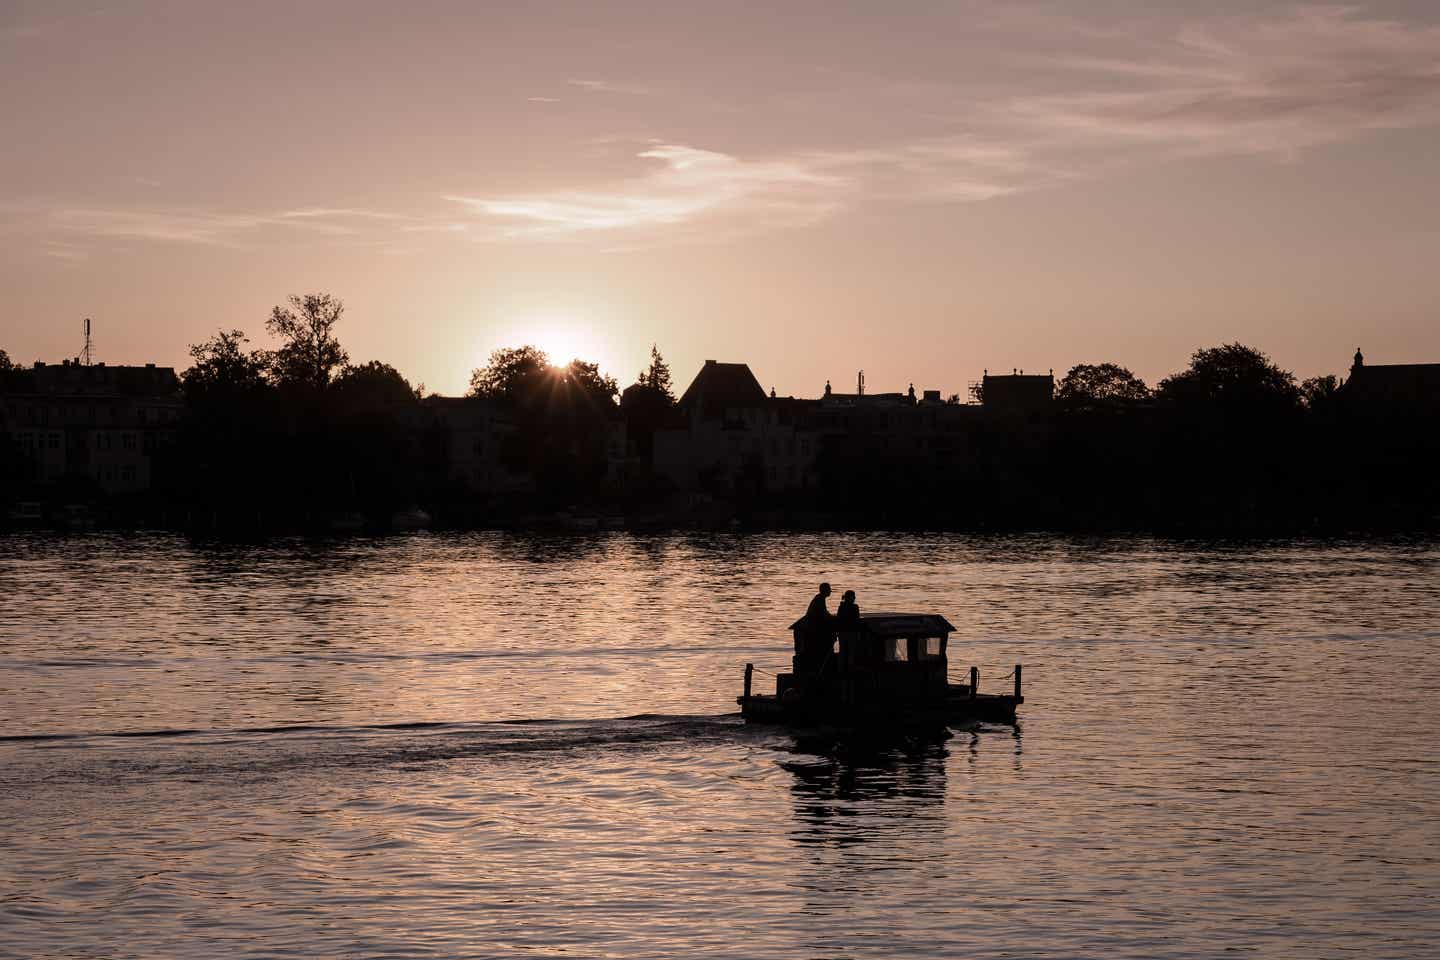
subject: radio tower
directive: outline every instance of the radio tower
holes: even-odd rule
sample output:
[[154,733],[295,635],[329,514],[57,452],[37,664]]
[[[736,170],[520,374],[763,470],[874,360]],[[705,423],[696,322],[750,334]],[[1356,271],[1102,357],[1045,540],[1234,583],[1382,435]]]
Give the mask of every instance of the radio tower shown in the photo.
[[93,344],[91,334],[91,319],[87,317],[84,321],[84,345],[81,356],[82,363],[87,366],[92,365],[93,353]]

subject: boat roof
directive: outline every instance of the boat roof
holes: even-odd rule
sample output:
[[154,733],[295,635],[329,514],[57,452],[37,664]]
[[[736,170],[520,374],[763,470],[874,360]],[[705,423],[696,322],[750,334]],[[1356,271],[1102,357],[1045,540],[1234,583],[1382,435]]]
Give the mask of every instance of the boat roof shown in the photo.
[[[860,620],[864,631],[874,636],[889,637],[931,636],[955,632],[956,628],[944,617],[939,615],[889,612],[862,613]],[[794,630],[801,628],[805,623],[806,618],[802,617],[788,628]]]

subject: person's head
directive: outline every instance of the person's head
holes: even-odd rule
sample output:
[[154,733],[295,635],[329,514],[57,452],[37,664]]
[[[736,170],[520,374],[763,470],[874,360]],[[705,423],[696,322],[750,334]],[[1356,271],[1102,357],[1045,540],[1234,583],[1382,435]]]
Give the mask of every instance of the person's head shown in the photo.
[[819,586],[819,593],[823,596],[828,596],[832,593],[830,584],[827,582],[822,582]]
[[855,592],[852,590],[846,590],[842,597],[842,601],[851,603],[855,602],[856,596]]

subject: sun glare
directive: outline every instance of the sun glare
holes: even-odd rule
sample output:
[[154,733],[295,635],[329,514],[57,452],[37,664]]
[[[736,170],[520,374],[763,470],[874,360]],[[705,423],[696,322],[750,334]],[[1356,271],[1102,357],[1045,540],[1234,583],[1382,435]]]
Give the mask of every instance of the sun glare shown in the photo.
[[620,347],[603,326],[582,315],[546,313],[520,317],[502,329],[500,341],[495,346],[516,347],[528,344],[543,350],[554,365],[562,366],[574,359],[597,363],[605,373],[614,375],[621,360]]

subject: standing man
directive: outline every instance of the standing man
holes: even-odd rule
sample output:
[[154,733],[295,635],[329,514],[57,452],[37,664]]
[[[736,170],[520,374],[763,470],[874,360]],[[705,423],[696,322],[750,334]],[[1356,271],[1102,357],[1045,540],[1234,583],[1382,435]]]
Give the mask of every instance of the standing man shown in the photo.
[[828,628],[831,622],[831,616],[827,608],[828,598],[832,591],[829,582],[822,582],[815,597],[811,600],[805,616],[813,629]]
[[829,582],[822,582],[816,595],[811,601],[804,617],[805,630],[796,632],[796,648],[793,668],[797,674],[803,675],[817,672],[830,651],[834,632],[834,621],[826,606],[831,590]]

